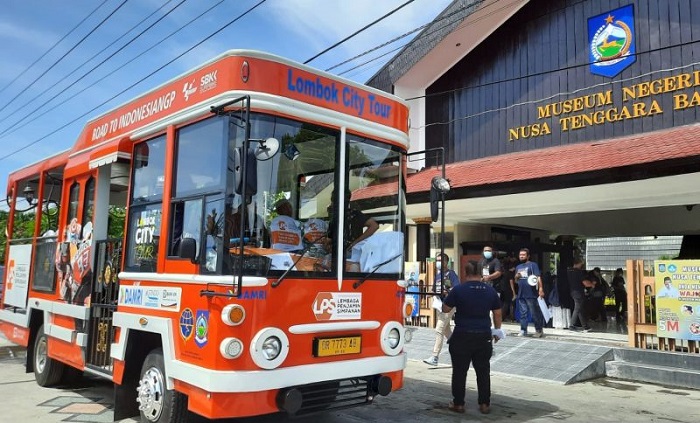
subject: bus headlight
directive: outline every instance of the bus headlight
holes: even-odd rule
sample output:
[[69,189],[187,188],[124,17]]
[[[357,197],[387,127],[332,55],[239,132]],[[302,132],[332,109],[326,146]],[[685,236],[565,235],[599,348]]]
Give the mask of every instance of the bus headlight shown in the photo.
[[281,343],[278,338],[273,336],[268,338],[263,342],[262,347],[262,352],[264,357],[268,360],[273,360],[278,357],[281,351]]
[[405,329],[399,322],[391,321],[384,325],[381,332],[380,344],[383,352],[387,355],[392,356],[396,356],[402,351],[404,344],[404,335]]
[[223,357],[229,359],[233,359],[237,358],[242,354],[243,350],[243,344],[239,339],[235,338],[226,338],[221,341],[220,347],[220,352]]
[[396,347],[399,343],[401,338],[399,332],[396,328],[394,328],[389,331],[387,339],[388,339],[388,343],[391,349],[395,349]]
[[272,327],[261,329],[254,337],[250,346],[250,353],[251,357],[257,366],[264,369],[273,369],[279,367],[285,360],[289,352],[289,340],[285,333],[280,329]]

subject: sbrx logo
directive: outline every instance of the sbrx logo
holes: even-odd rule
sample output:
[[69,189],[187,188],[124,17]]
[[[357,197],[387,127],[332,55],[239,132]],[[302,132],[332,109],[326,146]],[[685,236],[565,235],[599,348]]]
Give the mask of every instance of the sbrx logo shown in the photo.
[[201,86],[205,86],[209,84],[216,83],[217,81],[217,75],[218,71],[215,71],[208,73],[201,77],[200,80],[200,84]]
[[318,293],[312,306],[313,312],[317,320],[330,320],[334,313],[335,312],[336,304],[332,293],[326,292]]

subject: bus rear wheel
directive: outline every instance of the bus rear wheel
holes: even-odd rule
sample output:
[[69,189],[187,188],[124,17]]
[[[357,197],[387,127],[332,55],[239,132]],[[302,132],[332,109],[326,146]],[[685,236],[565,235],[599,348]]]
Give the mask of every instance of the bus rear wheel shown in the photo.
[[34,373],[37,384],[43,387],[47,387],[55,385],[60,381],[65,369],[65,364],[53,359],[48,356],[48,338],[44,331],[43,324],[38,331],[35,340],[33,352],[33,361]]
[[137,390],[137,397],[142,423],[183,423],[187,421],[187,397],[179,392],[167,389],[167,376],[165,372],[162,348],[150,352],[142,365],[140,381]]

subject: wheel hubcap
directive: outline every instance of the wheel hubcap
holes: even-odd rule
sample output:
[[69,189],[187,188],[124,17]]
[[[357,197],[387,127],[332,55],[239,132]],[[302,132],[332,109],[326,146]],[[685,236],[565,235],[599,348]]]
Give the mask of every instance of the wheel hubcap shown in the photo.
[[42,337],[36,346],[35,357],[35,368],[39,374],[44,372],[46,366],[47,358],[47,345],[46,338]]
[[149,421],[157,421],[162,413],[165,388],[163,375],[159,369],[151,366],[143,375],[140,381],[137,390],[137,400],[139,404],[139,409]]

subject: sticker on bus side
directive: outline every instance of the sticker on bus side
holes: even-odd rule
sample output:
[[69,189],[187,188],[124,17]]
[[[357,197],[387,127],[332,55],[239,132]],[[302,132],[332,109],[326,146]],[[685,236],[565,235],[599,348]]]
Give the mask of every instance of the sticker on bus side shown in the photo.
[[181,288],[169,287],[127,286],[121,286],[119,290],[118,305],[121,306],[137,307],[173,311],[179,311],[181,300]]

